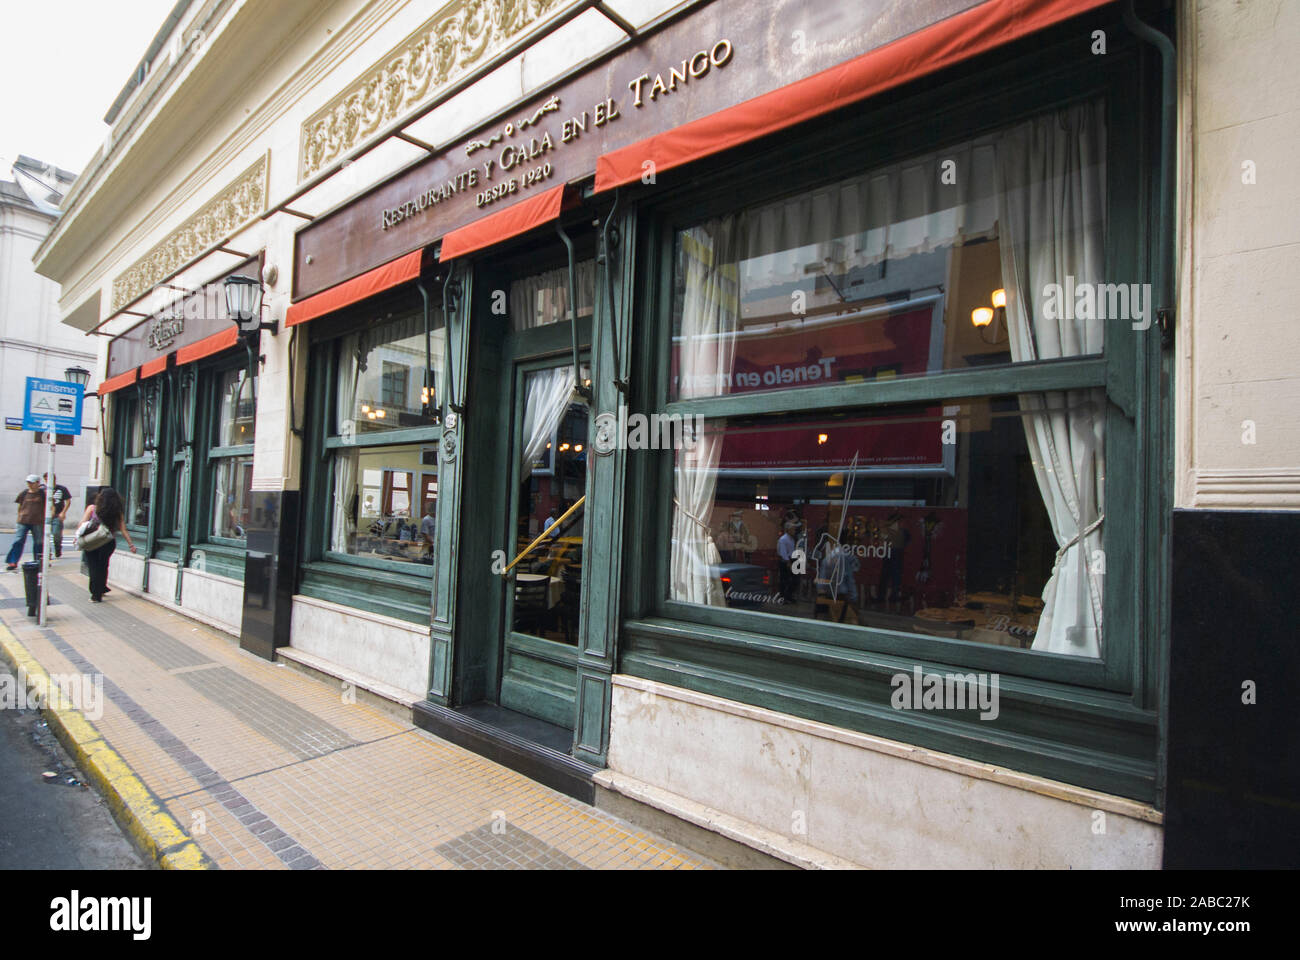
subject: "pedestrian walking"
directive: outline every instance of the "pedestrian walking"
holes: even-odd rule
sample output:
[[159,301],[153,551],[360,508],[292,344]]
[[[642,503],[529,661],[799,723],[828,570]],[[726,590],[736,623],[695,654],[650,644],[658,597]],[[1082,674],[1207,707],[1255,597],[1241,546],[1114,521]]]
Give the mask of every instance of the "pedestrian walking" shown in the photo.
[[[53,559],[62,558],[62,542],[65,520],[71,505],[72,495],[69,489],[59,483],[55,475],[49,494],[52,499],[53,513],[50,523],[51,529],[51,539],[53,546]],[[44,479],[49,483],[49,474],[44,474]]]
[[86,509],[78,535],[79,540],[88,536],[94,539],[96,531],[88,530],[86,526],[95,520],[97,526],[109,532],[109,538],[100,545],[83,549],[83,557],[87,564],[89,579],[89,589],[92,601],[101,603],[103,594],[110,592],[107,583],[109,560],[116,548],[116,534],[121,533],[125,538],[132,553],[136,553],[136,548],[124,524],[124,504],[119,494],[109,486],[98,493],[95,503]]
[[779,568],[779,577],[780,593],[783,603],[790,604],[794,603],[796,598],[797,580],[793,570],[793,560],[796,544],[794,536],[795,523],[789,522],[785,524],[784,531],[777,542],[777,553]]
[[28,534],[32,534],[34,559],[38,562],[42,559],[45,510],[45,493],[40,484],[40,476],[33,474],[26,477],[26,488],[15,497],[15,502],[18,506],[17,522],[15,536],[7,555],[6,570],[15,571],[25,549]]

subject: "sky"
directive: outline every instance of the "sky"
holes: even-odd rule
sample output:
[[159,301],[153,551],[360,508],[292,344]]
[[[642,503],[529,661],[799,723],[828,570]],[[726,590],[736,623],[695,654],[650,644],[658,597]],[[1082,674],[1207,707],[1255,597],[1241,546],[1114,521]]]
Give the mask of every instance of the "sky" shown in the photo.
[[20,153],[80,173],[103,142],[107,128],[102,119],[139,62],[176,0],[63,0],[47,4],[31,0],[0,0],[0,178],[11,179],[10,167]]

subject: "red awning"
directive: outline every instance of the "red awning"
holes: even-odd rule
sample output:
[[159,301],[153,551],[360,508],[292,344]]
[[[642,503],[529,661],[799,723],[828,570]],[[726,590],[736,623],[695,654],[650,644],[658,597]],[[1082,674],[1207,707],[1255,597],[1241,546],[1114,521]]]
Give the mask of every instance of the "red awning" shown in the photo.
[[146,379],[164,371],[166,369],[168,357],[165,355],[142,364],[139,369],[140,379]]
[[129,371],[103,381],[96,392],[102,397],[122,388],[134,384],[138,377],[138,368],[133,368]]
[[449,233],[443,237],[439,260],[445,262],[525,233],[541,225],[558,219],[563,205],[565,185],[561,184],[542,193],[513,205]]
[[181,365],[197,361],[220,352],[234,346],[238,341],[239,329],[232,324],[229,328],[184,347],[180,348],[176,353],[176,365]]
[[417,250],[290,306],[286,315],[285,326],[290,327],[336,311],[415,278],[419,276],[423,251]]
[[994,49],[1110,2],[1112,0],[990,0],[865,54],[797,82],[599,157],[594,188],[598,192],[641,180],[649,161],[657,173],[686,164],[815,118]]

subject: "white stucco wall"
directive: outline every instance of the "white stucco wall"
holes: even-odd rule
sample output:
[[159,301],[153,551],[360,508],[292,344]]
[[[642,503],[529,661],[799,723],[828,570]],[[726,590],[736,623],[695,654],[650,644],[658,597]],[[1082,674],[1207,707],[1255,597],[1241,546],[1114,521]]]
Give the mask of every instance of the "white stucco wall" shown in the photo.
[[1300,261],[1300,180],[1294,174],[1294,157],[1300,149],[1300,76],[1293,61],[1300,46],[1300,5],[1292,0],[1183,0],[1179,6],[1182,136],[1181,205],[1181,295],[1177,350],[1177,504],[1184,507],[1257,508],[1300,508]]

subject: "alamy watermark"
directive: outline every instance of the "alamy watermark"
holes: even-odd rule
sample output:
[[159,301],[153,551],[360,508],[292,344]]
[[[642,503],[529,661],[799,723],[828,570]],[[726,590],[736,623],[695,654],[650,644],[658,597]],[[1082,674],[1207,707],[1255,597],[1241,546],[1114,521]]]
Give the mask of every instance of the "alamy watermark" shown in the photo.
[[1042,293],[1042,317],[1048,320],[1098,320],[1117,319],[1130,321],[1133,330],[1147,330],[1152,324],[1152,302],[1151,285],[1147,283],[1078,283],[1073,275],[1067,275],[1064,284],[1052,283],[1044,285]]
[[0,709],[27,709],[36,710],[45,707],[58,710],[75,709],[93,722],[102,718],[104,699],[104,679],[102,674],[59,674],[32,676],[23,668],[19,666],[16,675],[0,674]]
[[685,416],[678,414],[629,414],[625,405],[620,405],[618,413],[604,412],[595,417],[592,445],[598,455],[605,455],[617,449],[630,450],[694,450],[705,428],[703,415]]
[[948,674],[925,673],[921,666],[913,666],[912,674],[900,673],[892,675],[890,683],[894,690],[890,702],[894,709],[925,710],[980,710],[980,720],[995,720],[1000,713],[999,698],[999,674]]
[[67,897],[56,897],[50,901],[50,930],[57,932],[128,932],[136,942],[150,939],[151,927],[152,899],[146,896],[101,897],[83,896],[74,888]]

